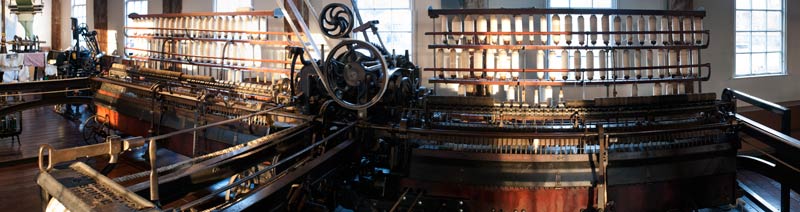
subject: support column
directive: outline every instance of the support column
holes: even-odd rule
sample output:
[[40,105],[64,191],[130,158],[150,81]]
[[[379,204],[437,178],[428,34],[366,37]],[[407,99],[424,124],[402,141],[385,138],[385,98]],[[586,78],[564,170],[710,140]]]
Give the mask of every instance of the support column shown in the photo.
[[51,41],[46,41],[51,43],[51,49],[55,50],[61,48],[61,18],[62,20],[61,14],[62,0],[52,0],[51,5],[52,10],[51,11]]
[[163,0],[162,4],[163,8],[163,13],[181,13],[182,11],[182,6],[183,0]]
[[108,53],[108,45],[107,47],[108,41],[108,13],[107,15],[108,1],[106,0],[93,0],[94,6],[92,13],[94,17],[92,17],[94,21],[94,28],[97,32],[97,41],[99,45],[101,51]]

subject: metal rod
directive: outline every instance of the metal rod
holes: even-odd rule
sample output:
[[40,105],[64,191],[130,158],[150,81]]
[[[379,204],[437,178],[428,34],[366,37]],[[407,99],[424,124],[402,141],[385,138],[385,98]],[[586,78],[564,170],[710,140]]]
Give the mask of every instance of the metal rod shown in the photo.
[[288,157],[284,158],[276,163],[272,164],[271,165],[252,174],[241,178],[227,185],[215,190],[211,192],[207,195],[202,197],[182,206],[181,205],[181,210],[187,210],[214,197],[219,194],[239,185],[260,175],[272,170],[278,166],[279,166],[298,157],[302,154],[307,152],[320,145],[327,142],[332,138],[337,136],[343,132],[347,131],[353,127],[356,123],[351,123],[350,125],[346,126],[340,130],[321,140],[295,153]]
[[202,126],[194,128],[185,129],[165,134],[148,138],[138,138],[130,141],[132,142],[138,140],[158,140],[185,133],[193,132],[194,131],[201,130],[221,125],[226,124],[237,122],[254,116],[267,114],[270,112],[284,107],[282,104],[277,106],[266,110],[235,118]]

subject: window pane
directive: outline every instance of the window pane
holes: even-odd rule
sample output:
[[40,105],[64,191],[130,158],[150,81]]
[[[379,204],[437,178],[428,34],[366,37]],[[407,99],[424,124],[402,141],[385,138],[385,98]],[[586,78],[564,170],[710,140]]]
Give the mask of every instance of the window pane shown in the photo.
[[735,23],[737,32],[738,31],[751,30],[751,12],[749,11],[736,11]]
[[751,9],[751,0],[736,0],[736,9]]
[[612,1],[613,0],[594,0],[593,7],[594,8],[613,8]]
[[747,75],[751,74],[750,72],[751,68],[750,61],[750,54],[736,54],[736,62],[735,60],[736,68],[736,75]]
[[592,0],[571,0],[570,5],[571,8],[591,8],[592,6]]
[[403,0],[401,1],[391,1],[392,7],[393,8],[403,9],[408,8],[410,9],[410,1],[407,1]]
[[550,0],[549,3],[550,5],[548,6],[553,7],[569,7],[570,5],[569,6],[570,1],[568,0]]
[[782,51],[782,40],[783,40],[780,32],[768,32],[767,35],[767,51]]
[[767,7],[768,9],[781,10],[782,8],[782,1],[784,0],[768,0],[767,3]]
[[767,30],[781,30],[782,28],[782,12],[768,12],[767,15]]
[[782,71],[783,60],[781,59],[783,58],[781,53],[768,53],[767,56],[767,68],[766,72],[771,73],[781,73]]
[[751,55],[753,56],[751,61],[752,65],[752,74],[764,74],[766,71],[766,53],[755,53]]
[[755,9],[766,9],[766,1],[768,0],[753,0],[752,3],[752,8]]
[[737,33],[736,34],[736,51],[737,53],[742,52],[750,52],[751,50],[750,42],[751,38],[751,33],[749,32],[739,32]]
[[754,32],[752,35],[752,42],[751,47],[753,52],[765,52],[766,50],[766,33],[764,32]]
[[373,8],[375,7],[374,2],[374,0],[359,0],[355,3],[358,4],[358,9],[369,8]]
[[766,30],[766,12],[764,11],[752,11],[752,29],[756,31],[761,30]]

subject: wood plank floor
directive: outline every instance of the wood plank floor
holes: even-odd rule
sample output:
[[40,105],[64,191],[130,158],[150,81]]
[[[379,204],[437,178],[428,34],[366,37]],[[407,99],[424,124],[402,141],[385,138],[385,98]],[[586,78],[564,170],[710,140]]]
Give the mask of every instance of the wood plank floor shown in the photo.
[[[776,208],[780,208],[780,185],[779,183],[752,171],[743,170],[739,170],[737,174],[737,179],[752,189],[762,197],[766,201],[773,205],[772,206]],[[793,191],[790,196],[791,198],[790,202],[791,211],[800,211],[800,195],[795,191]]]
[[11,143],[11,138],[0,139],[0,163],[24,159],[29,159],[38,157],[38,149],[41,144],[48,144],[58,149],[80,146],[85,144],[79,131],[79,123],[67,119],[53,111],[53,107],[43,107],[34,109],[27,110],[22,113],[23,121],[23,130],[20,136],[21,146],[15,142]]

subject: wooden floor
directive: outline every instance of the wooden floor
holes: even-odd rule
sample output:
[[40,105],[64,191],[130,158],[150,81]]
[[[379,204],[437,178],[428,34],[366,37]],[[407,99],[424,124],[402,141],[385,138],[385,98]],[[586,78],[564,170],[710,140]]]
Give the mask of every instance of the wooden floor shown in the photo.
[[75,121],[71,121],[58,114],[53,111],[53,107],[44,107],[24,111],[22,115],[23,119],[23,129],[22,133],[19,137],[21,141],[21,146],[15,142],[12,143],[11,138],[0,139],[0,164],[21,160],[29,160],[38,157],[38,149],[41,144],[48,144],[58,149],[73,147],[84,145],[82,137],[79,131],[79,123]]
[[[780,208],[780,185],[779,183],[752,171],[743,170],[739,170],[737,174],[737,179],[743,183],[748,186],[762,198],[766,201],[771,203],[773,207]],[[790,196],[791,198],[790,202],[791,207],[791,211],[800,211],[800,195],[796,192],[793,191]]]

